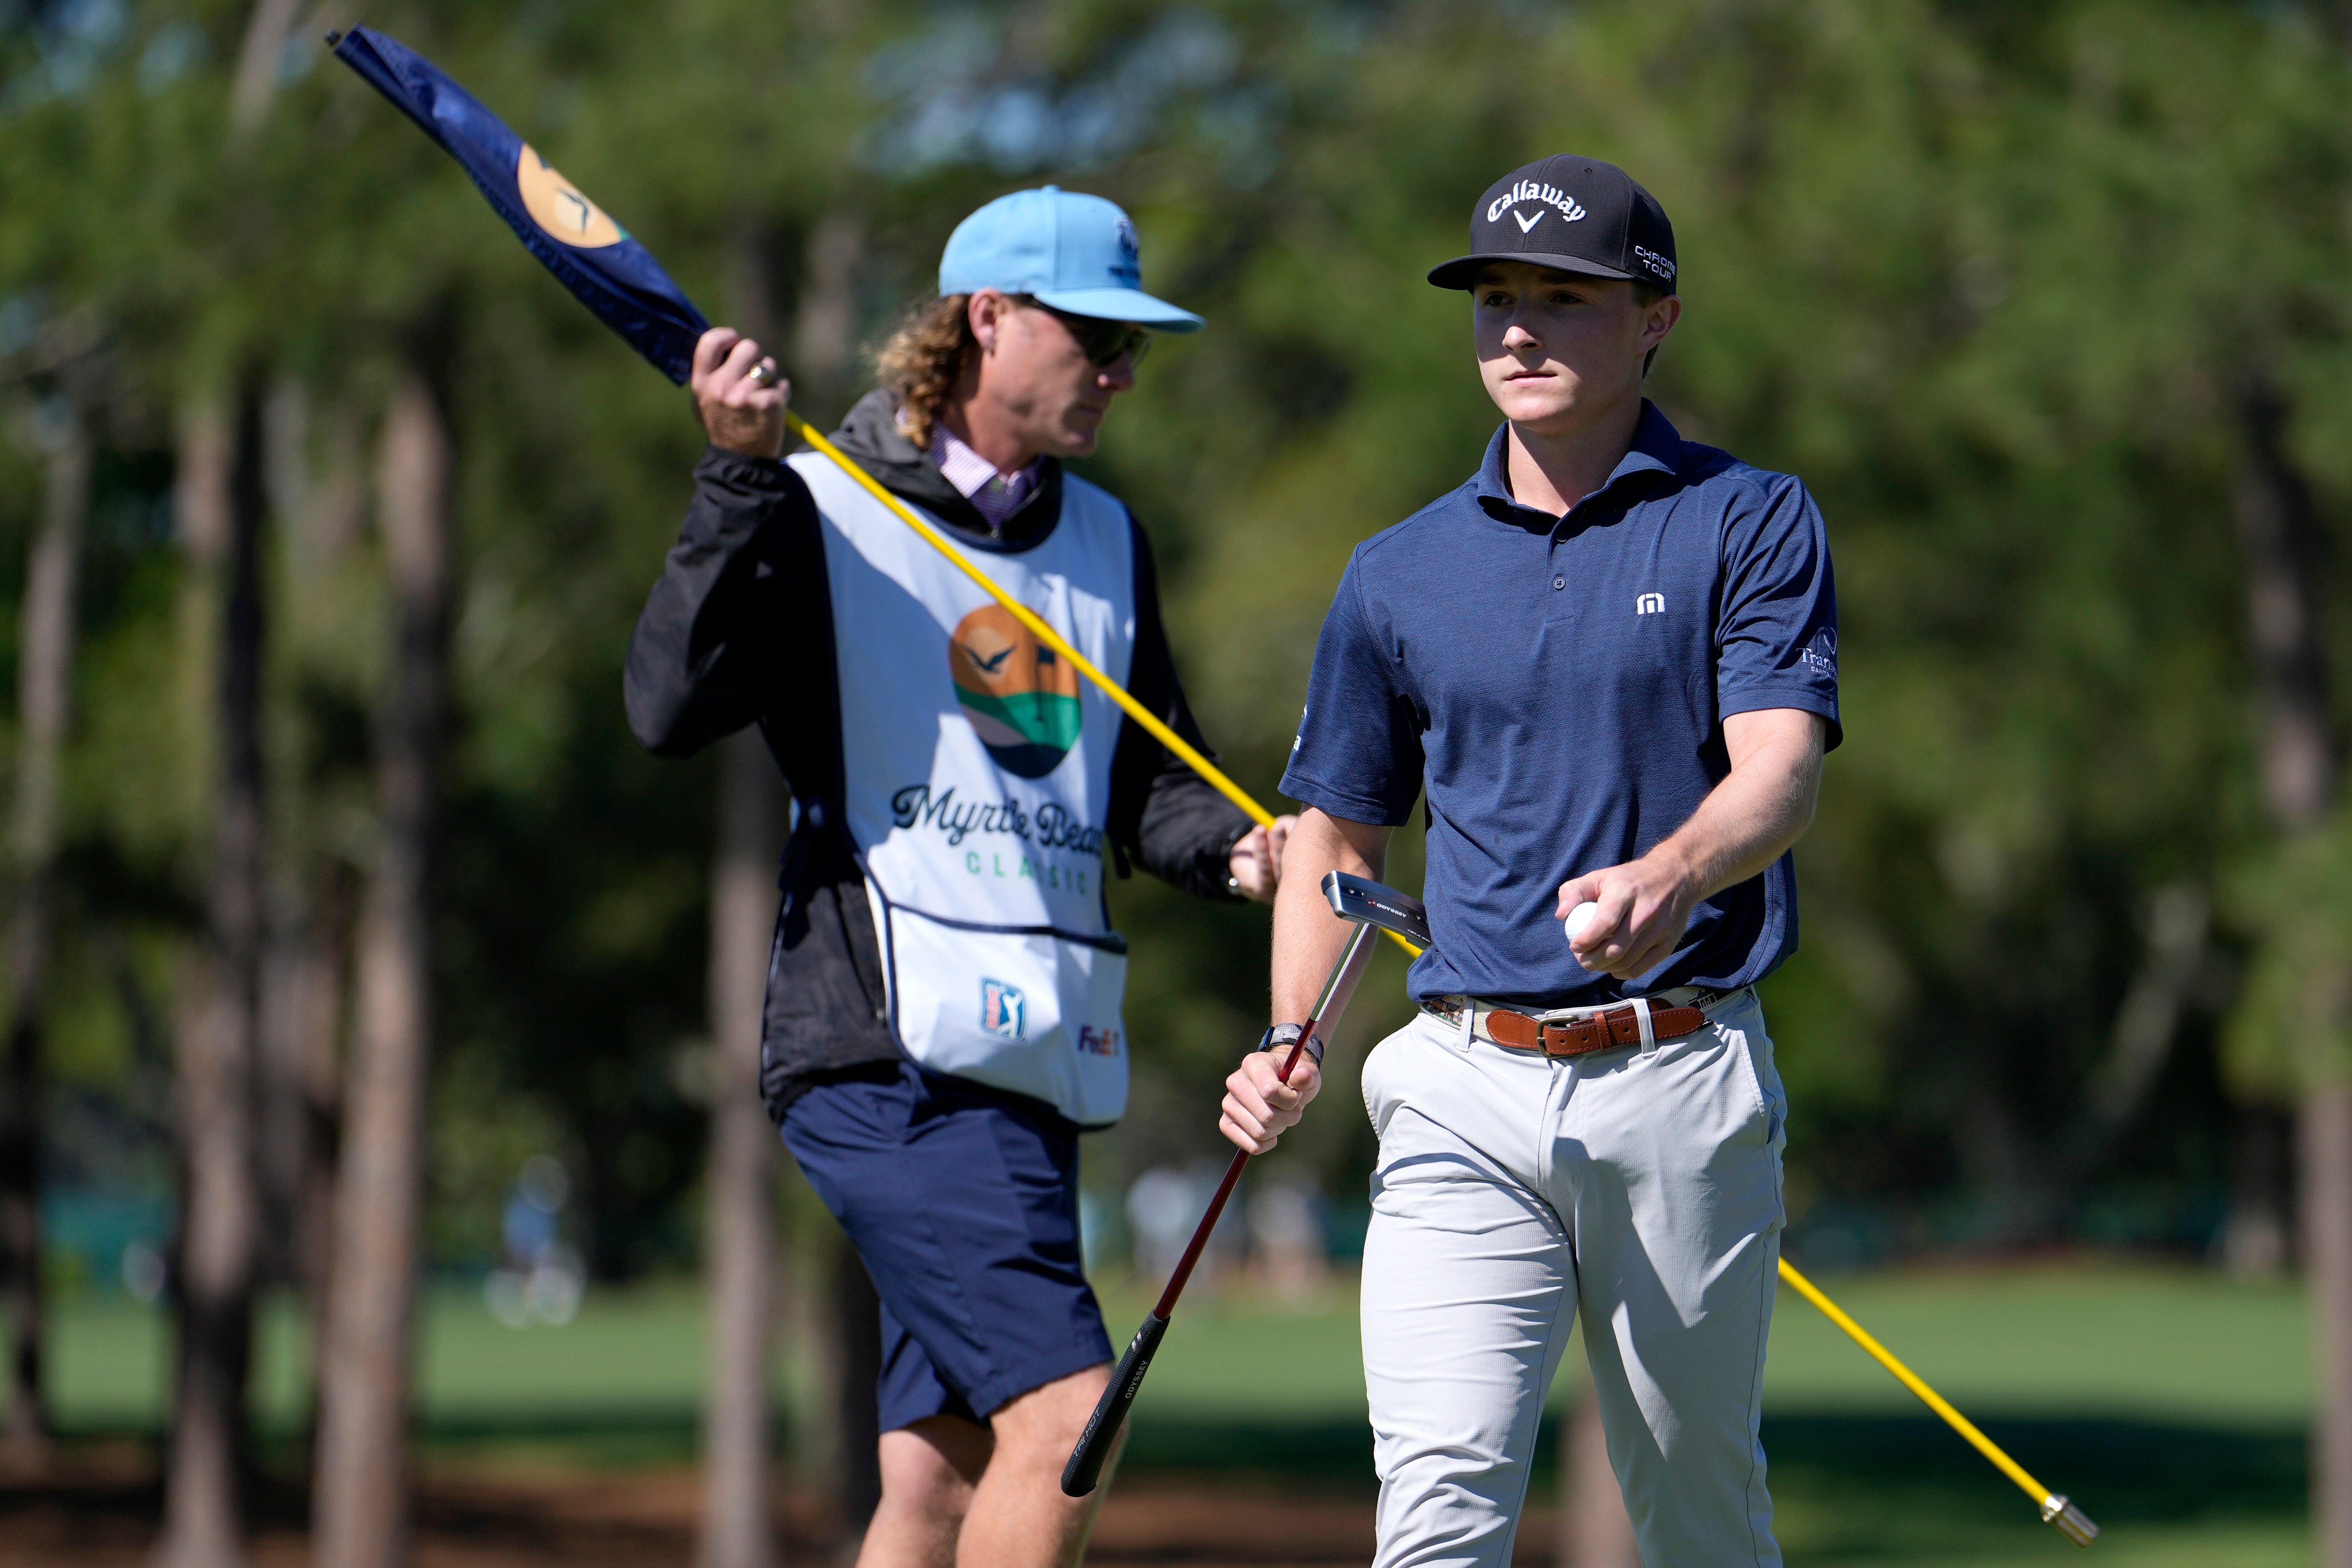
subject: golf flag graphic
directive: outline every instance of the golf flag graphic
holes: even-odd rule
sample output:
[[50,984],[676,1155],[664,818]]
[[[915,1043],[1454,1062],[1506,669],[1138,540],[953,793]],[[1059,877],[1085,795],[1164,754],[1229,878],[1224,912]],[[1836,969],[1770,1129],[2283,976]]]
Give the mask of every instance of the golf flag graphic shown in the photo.
[[463,166],[492,205],[544,266],[595,314],[678,384],[688,381],[694,344],[709,324],[653,256],[477,100],[422,57],[376,30],[356,26],[332,42],[334,54],[408,115]]
[[1002,605],[988,605],[965,615],[950,637],[949,659],[957,696],[966,716],[994,762],[1017,776],[1034,780],[1053,772],[1077,740],[1082,726],[1077,672]]

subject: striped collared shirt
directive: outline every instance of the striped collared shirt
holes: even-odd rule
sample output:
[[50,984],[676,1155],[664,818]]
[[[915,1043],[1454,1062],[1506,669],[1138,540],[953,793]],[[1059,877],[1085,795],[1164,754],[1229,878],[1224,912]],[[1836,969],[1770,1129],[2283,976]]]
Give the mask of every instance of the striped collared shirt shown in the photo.
[[934,422],[928,456],[946,479],[971,501],[993,531],[1037,486],[1043,458],[1034,459],[1008,479],[941,423]]

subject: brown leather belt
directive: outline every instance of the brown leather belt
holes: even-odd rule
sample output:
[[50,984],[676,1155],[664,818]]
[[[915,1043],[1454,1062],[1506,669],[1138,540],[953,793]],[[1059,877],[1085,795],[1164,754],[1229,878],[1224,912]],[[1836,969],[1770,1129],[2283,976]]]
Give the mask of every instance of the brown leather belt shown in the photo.
[[[1570,1057],[1644,1044],[1640,1005],[1631,1003],[1568,1018],[1541,1019],[1507,1009],[1476,1010],[1477,1027],[1496,1044],[1519,1049],[1538,1049],[1551,1057]],[[1648,1006],[1651,1039],[1662,1040],[1686,1036],[1706,1026],[1709,1020],[1700,1005]],[[1433,1015],[1458,1022],[1466,1002],[1423,1003]],[[1708,1000],[1721,999],[1716,994],[1707,994]]]
[[[1487,1032],[1496,1043],[1517,1048],[1540,1049],[1549,1056],[1568,1057],[1642,1044],[1639,1011],[1630,1004],[1578,1019],[1545,1023],[1517,1013],[1498,1010],[1486,1015],[1484,1020]],[[1671,1038],[1696,1032],[1707,1023],[1703,1010],[1694,1006],[1652,1009],[1653,1038]]]

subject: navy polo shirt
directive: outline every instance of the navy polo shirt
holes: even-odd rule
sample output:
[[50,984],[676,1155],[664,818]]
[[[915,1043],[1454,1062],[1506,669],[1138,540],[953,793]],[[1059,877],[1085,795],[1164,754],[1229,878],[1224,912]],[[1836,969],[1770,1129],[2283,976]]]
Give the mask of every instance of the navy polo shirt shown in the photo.
[[1426,789],[1429,823],[1424,892],[1435,944],[1412,965],[1408,984],[1417,998],[1462,994],[1540,1006],[1578,1005],[1689,984],[1729,990],[1762,978],[1794,951],[1798,927],[1791,858],[1702,903],[1672,958],[1632,984],[1580,966],[1554,914],[1559,886],[1575,875],[1638,858],[1681,826],[1729,769],[1721,724],[1725,714],[1791,707],[1826,719],[1829,746],[1839,743],[1834,589],[1823,521],[1801,483],[1683,439],[1646,401],[1632,447],[1606,484],[1560,518],[1515,503],[1506,473],[1507,426],[1496,433],[1474,479],[1355,550],[1319,637],[1305,714],[1281,790],[1346,821],[1395,826]]

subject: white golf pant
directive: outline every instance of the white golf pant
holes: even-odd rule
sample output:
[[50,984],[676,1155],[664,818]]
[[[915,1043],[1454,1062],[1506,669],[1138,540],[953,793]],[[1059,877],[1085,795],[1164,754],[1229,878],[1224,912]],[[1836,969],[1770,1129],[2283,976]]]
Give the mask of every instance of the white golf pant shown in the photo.
[[1647,1568],[1777,1568],[1759,1426],[1760,1388],[1783,1220],[1780,1161],[1786,1101],[1752,990],[1714,1004],[1706,1029],[1654,1044],[1560,1059],[1474,1040],[1465,1026],[1422,1015],[1369,1057],[1361,1081],[1380,1146],[1362,1276],[1362,1345],[1381,1488],[1376,1568],[1507,1568],[1544,1399],[1580,1310],[1608,1447]]

